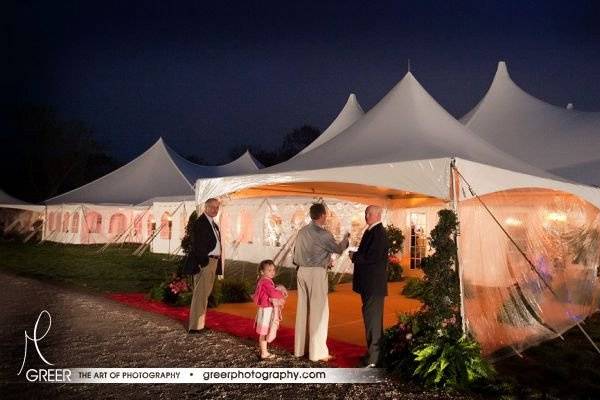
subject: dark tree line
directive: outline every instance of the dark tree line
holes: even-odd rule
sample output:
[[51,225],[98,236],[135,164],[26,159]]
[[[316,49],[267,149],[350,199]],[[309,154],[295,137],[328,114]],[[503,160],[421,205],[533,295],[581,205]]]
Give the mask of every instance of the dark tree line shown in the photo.
[[2,141],[0,152],[0,162],[2,173],[0,188],[16,197],[33,202],[39,202],[87,183],[118,167],[116,162],[93,137],[91,130],[79,121],[61,119],[51,107],[27,104],[5,108],[3,112]]
[[229,155],[233,160],[243,154],[246,150],[250,150],[253,156],[259,160],[266,167],[280,163],[289,159],[298,153],[316,139],[322,133],[318,128],[308,125],[303,125],[302,127],[294,129],[284,136],[282,144],[276,150],[267,150],[258,146],[246,145],[239,145],[232,148]]
[[[38,203],[88,183],[119,167],[120,163],[93,137],[93,132],[82,122],[60,118],[51,107],[28,104],[10,107],[3,107],[0,129],[1,140],[0,153],[0,189],[22,200]],[[307,125],[288,132],[284,137],[281,145],[276,150],[268,150],[255,146],[240,145],[233,148],[229,155],[232,161],[248,150],[265,166],[270,166],[289,159],[317,138],[321,134],[320,129]],[[203,158],[189,153],[185,158],[192,162],[204,165]]]

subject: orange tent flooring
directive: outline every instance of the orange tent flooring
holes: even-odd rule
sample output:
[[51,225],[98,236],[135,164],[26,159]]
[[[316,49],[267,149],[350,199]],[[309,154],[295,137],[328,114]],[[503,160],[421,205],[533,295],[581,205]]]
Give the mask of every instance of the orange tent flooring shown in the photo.
[[[345,342],[364,346],[366,342],[362,316],[360,296],[352,291],[351,284],[337,284],[335,292],[329,294],[329,304],[330,312],[328,337]],[[388,284],[388,295],[385,300],[384,311],[384,327],[389,327],[395,324],[399,313],[411,313],[416,311],[420,308],[421,304],[418,300],[410,299],[400,294],[406,282],[394,282]],[[256,314],[256,306],[252,303],[233,304],[229,303],[218,305],[216,311],[253,319]],[[294,290],[289,293],[283,313],[282,325],[293,329],[295,324],[297,297],[297,292]]]

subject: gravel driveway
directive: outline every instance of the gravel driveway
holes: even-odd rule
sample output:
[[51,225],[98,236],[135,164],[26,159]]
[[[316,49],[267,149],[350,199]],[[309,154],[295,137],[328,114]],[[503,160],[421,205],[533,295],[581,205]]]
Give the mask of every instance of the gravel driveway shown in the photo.
[[[0,292],[0,398],[42,398],[75,399],[88,398],[119,399],[218,398],[267,399],[325,398],[330,399],[416,399],[449,398],[444,394],[421,391],[417,388],[389,380],[382,384],[321,384],[317,385],[299,384],[295,385],[275,384],[165,384],[159,385],[123,384],[47,384],[27,382],[24,377],[16,375],[22,363],[24,347],[24,329],[31,331],[40,311],[47,309],[52,316],[52,328],[40,346],[44,356],[58,368],[98,367],[325,367],[280,351],[275,351],[281,358],[268,363],[257,360],[255,343],[212,330],[198,337],[189,337],[180,323],[165,317],[134,309],[102,297],[64,286],[58,286],[0,272],[0,280],[4,283]],[[26,368],[43,367],[31,347]],[[39,329],[43,333],[47,325],[45,321]]]

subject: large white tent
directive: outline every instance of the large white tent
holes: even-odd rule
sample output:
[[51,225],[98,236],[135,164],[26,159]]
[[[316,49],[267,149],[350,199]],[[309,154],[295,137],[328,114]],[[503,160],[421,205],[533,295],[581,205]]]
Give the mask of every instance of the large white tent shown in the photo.
[[91,203],[96,204],[138,204],[155,197],[164,196],[186,196],[194,194],[193,186],[196,179],[204,177],[213,177],[233,175],[252,172],[258,170],[261,166],[248,151],[237,159],[227,164],[215,166],[208,166],[198,165],[188,161],[166,145],[161,137],[157,142],[146,151],[132,161],[110,173],[87,184],[68,192],[46,200],[47,204]]
[[277,192],[279,188],[267,186],[293,184],[296,193],[319,194],[322,185],[317,182],[337,182],[339,187],[334,190],[326,189],[327,193],[356,197],[355,185],[368,185],[371,189],[362,192],[368,196],[381,196],[389,200],[404,198],[409,192],[440,199],[449,199],[451,159],[455,159],[462,172],[482,194],[522,187],[535,187],[572,192],[600,207],[600,192],[594,188],[561,180],[555,176],[518,159],[500,150],[481,138],[454,118],[436,102],[409,72],[379,103],[346,130],[309,152],[297,156],[285,162],[252,174],[199,180],[196,184],[196,195],[198,202],[210,196],[220,195],[263,185],[263,190]]
[[[504,152],[485,141],[446,112],[425,90],[409,72],[379,103],[345,130],[319,146],[286,162],[251,174],[198,180],[196,184],[196,199],[199,205],[209,197],[226,196],[233,205],[240,201],[278,199],[292,196],[333,198],[358,203],[376,203],[384,205],[389,213],[409,211],[424,206],[443,208],[453,204],[459,213],[461,228],[459,251],[461,278],[464,288],[465,314],[469,327],[488,354],[498,351],[519,351],[541,340],[556,336],[595,310],[598,305],[597,275],[600,262],[598,235],[588,233],[600,230],[600,190],[560,179]],[[562,292],[547,290],[532,271],[539,269],[549,273]],[[577,243],[588,243],[583,255]],[[568,242],[566,238],[578,236],[582,239]],[[516,244],[524,253],[519,253],[512,246]],[[257,223],[251,214],[248,223]]]
[[[98,179],[81,187],[47,200],[47,220],[44,239],[54,241],[77,244],[104,243],[114,241],[147,242],[161,250],[164,241],[168,250],[172,243],[175,249],[179,246],[180,236],[171,234],[174,222],[178,230],[182,218],[183,203],[188,202],[188,208],[193,207],[194,185],[197,178],[225,176],[257,171],[262,165],[248,152],[228,164],[213,166],[197,165],[186,160],[165,144],[161,137],[153,146],[129,163]],[[159,206],[161,203],[176,204],[172,207]]]
[[510,77],[505,62],[499,62],[492,84],[483,98],[474,108],[461,119],[464,124],[482,138],[508,153],[524,160],[533,165],[568,179],[591,185],[600,186],[600,112],[585,112],[552,105],[536,98],[522,90]]

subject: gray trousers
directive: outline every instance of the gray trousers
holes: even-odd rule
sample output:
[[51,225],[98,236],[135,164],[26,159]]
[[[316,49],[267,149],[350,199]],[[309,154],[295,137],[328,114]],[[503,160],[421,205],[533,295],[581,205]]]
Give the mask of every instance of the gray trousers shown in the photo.
[[326,268],[316,267],[299,267],[297,275],[297,308],[295,328],[294,355],[298,357],[303,356],[308,349],[308,356],[311,361],[321,360],[330,356],[326,343],[328,334],[329,313],[328,298],[328,281]]
[[362,304],[362,311],[365,328],[365,332],[368,352],[368,364],[377,364],[379,360],[380,352],[379,342],[383,333],[383,328],[384,296],[366,296],[361,294]]
[[193,291],[193,295],[190,310],[188,330],[200,330],[205,328],[205,318],[208,300],[209,295],[212,291],[215,279],[215,275],[218,261],[210,257],[208,265],[201,269],[201,271],[193,276],[194,286]]

